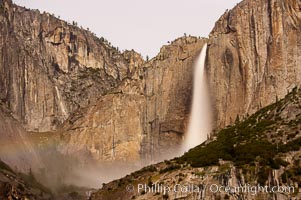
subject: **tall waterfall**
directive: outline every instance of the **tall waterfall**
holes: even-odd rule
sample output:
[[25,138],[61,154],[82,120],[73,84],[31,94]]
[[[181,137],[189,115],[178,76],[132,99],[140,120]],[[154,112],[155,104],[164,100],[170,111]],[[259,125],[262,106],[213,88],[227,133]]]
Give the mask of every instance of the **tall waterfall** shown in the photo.
[[207,90],[205,75],[204,71],[207,47],[207,44],[205,44],[200,54],[195,63],[194,70],[193,96],[191,111],[190,116],[188,129],[185,136],[184,145],[184,152],[200,144],[206,140],[208,135],[211,130],[211,121],[209,97]]

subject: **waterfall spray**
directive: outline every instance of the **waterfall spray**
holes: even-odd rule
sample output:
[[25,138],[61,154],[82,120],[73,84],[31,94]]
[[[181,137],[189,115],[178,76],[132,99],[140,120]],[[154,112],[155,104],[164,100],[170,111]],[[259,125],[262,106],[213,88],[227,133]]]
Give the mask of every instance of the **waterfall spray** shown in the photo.
[[207,47],[207,44],[205,44],[200,54],[195,63],[194,70],[193,96],[192,104],[189,122],[188,130],[185,136],[184,147],[184,152],[200,144],[206,140],[208,135],[211,130],[211,124],[209,96],[207,90],[205,76],[205,63]]

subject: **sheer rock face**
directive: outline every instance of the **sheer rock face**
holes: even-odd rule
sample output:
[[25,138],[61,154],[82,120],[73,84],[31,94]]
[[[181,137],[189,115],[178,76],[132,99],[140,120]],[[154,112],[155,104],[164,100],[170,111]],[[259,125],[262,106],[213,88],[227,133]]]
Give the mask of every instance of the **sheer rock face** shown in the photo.
[[144,115],[146,122],[144,126],[145,136],[143,143],[142,155],[147,155],[146,159],[151,160],[160,160],[176,156],[179,152],[185,131],[190,111],[191,98],[192,94],[193,76],[193,69],[194,61],[199,54],[203,46],[207,40],[203,38],[201,40],[194,37],[183,37],[174,41],[169,45],[163,46],[160,52],[156,57],[146,64],[146,68],[144,71],[144,89],[146,100],[146,112]]
[[12,112],[13,116],[23,124],[27,130],[34,131],[48,131],[55,130],[63,121],[67,119],[72,112],[81,107],[87,106],[91,102],[95,102],[100,96],[105,94],[113,88],[117,87],[121,81],[132,76],[135,71],[144,61],[138,54],[132,51],[121,54],[116,48],[112,47],[103,39],[99,39],[89,32],[60,20],[46,13],[42,14],[35,10],[29,10],[12,4],[11,1],[3,0],[0,4],[0,56],[1,60],[0,65],[0,98],[9,108]]
[[288,0],[284,1],[280,0],[245,0],[239,4],[233,9],[227,12],[219,19],[210,35],[207,65],[207,71],[209,78],[214,101],[215,115],[218,128],[231,124],[236,119],[237,115],[244,116],[248,113],[252,113],[262,107],[274,102],[278,98],[282,98],[287,92],[297,85],[301,83],[301,30],[301,2],[297,0]]
[[178,149],[182,140],[189,111],[192,81],[193,62],[206,40],[193,37],[183,37],[162,48],[158,56],[147,63],[135,51],[126,51],[122,54],[115,48],[110,46],[106,40],[95,37],[92,33],[60,20],[47,13],[40,14],[37,10],[31,10],[14,5],[10,0],[3,0],[0,4],[0,89],[0,100],[6,105],[13,115],[24,127],[28,131],[41,132],[58,131],[63,135],[60,144],[60,151],[65,154],[81,155],[102,161],[120,160],[138,160],[142,158],[149,160],[163,159]]
[[164,159],[176,154],[175,150],[179,150],[182,139],[185,129],[185,125],[189,112],[192,81],[193,60],[198,54],[206,40],[193,37],[180,38],[168,45],[163,47],[158,55],[153,59],[147,63],[133,75],[133,77],[122,82],[119,87],[113,90],[108,94],[102,97],[94,104],[73,114],[64,124],[61,131],[63,136],[60,151],[65,154],[83,157],[88,154],[93,160],[104,162],[110,162],[115,161],[136,163],[140,161],[144,163]]
[[145,103],[144,97],[140,95],[122,94],[111,94],[103,97],[94,105],[86,108],[79,113],[75,113],[64,125],[63,133],[61,138],[59,151],[66,155],[70,155],[81,159],[80,160],[108,162],[116,161],[125,162],[136,162],[140,160],[140,148],[143,130],[143,120],[140,116],[143,111]]

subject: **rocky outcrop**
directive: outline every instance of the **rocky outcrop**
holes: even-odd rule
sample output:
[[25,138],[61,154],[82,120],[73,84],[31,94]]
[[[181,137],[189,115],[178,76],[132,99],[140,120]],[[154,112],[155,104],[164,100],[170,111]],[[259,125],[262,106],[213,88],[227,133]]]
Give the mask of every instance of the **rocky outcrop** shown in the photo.
[[189,112],[190,98],[191,94],[193,62],[206,40],[193,37],[183,37],[174,41],[169,45],[163,47],[158,55],[138,70],[133,77],[122,82],[120,86],[101,98],[95,103],[73,114],[64,124],[61,130],[62,138],[60,151],[65,154],[81,157],[83,160],[89,157],[97,161],[105,162],[120,161],[122,162],[143,163],[159,160],[176,155],[176,151],[179,150],[182,141]]
[[12,112],[13,116],[25,126],[26,130],[41,132],[56,130],[58,126],[68,118],[70,114],[79,108],[84,107],[96,101],[100,96],[105,94],[113,88],[117,87],[121,81],[132,76],[135,71],[143,61],[139,55],[134,52],[123,54],[113,47],[103,38],[98,38],[92,33],[77,27],[75,22],[71,25],[47,13],[42,14],[36,10],[31,10],[14,5],[10,0],[2,0],[0,3],[0,55],[1,59],[0,66],[0,98],[8,107]]
[[219,19],[210,35],[207,65],[207,71],[211,87],[213,97],[216,121],[219,128],[233,123],[238,115],[243,116],[252,113],[260,108],[269,104],[284,96],[290,90],[295,86],[301,83],[301,9],[301,2],[297,0],[245,0],[237,5],[234,9],[228,11]]
[[9,199],[7,200],[15,199],[26,200],[30,199],[35,200],[49,200],[53,199],[50,191],[39,183],[35,182],[35,180],[33,176],[28,176],[24,174],[19,174],[15,173],[12,169],[0,160],[0,198],[3,199]]

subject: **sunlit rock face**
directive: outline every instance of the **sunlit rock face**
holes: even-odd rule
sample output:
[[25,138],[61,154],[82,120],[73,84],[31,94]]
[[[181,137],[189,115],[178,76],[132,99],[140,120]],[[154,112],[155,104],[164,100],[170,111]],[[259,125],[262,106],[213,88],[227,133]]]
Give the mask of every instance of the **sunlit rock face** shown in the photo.
[[1,45],[0,54],[1,59],[0,64],[0,100],[4,102],[12,112],[13,116],[25,126],[26,130],[43,132],[55,130],[78,108],[84,107],[96,101],[100,96],[105,94],[113,88],[116,88],[123,79],[130,78],[136,69],[144,62],[140,55],[134,52],[121,54],[117,48],[110,46],[110,44],[102,38],[97,38],[94,34],[90,32],[67,23],[47,13],[42,14],[35,10],[30,10],[14,5],[9,0],[5,0],[0,2],[0,47]]
[[206,41],[204,38],[188,37],[183,37],[174,41],[169,45],[163,46],[159,54],[147,64],[144,74],[144,83],[146,102],[146,111],[144,115],[146,122],[144,125],[145,135],[143,143],[142,155],[148,160],[152,160],[156,161],[172,157],[178,155],[183,139],[184,134],[187,128],[187,124],[190,111],[192,95],[193,75],[193,65]]
[[234,9],[228,11],[219,19],[210,35],[207,65],[207,72],[210,81],[215,113],[216,126],[220,128],[233,123],[238,115],[241,117],[254,112],[260,108],[274,102],[277,98],[281,98],[296,85],[301,84],[301,51],[300,47],[301,41],[301,5],[300,1],[294,0],[289,0],[285,1],[279,0],[260,1],[254,0],[245,0],[237,5]]
[[113,162],[117,161],[126,163],[127,162],[138,162],[140,159],[140,150],[143,133],[143,119],[140,114],[144,110],[145,100],[144,96],[127,94],[111,94],[103,97],[94,105],[89,107],[74,115],[65,123],[60,143],[61,143],[59,150],[64,154],[70,155],[79,158],[83,161],[88,160],[86,161],[92,160],[104,162]]
[[53,131],[62,135],[59,145],[60,152],[67,154],[81,155],[99,161],[140,160],[154,161],[172,156],[179,147],[182,142],[190,110],[193,62],[200,51],[206,39],[186,36],[178,39],[163,47],[157,56],[146,63],[139,54],[133,51],[120,52],[102,38],[98,38],[92,33],[76,26],[63,21],[47,13],[42,14],[35,10],[31,10],[14,5],[11,1],[5,0],[0,2],[0,47],[0,88],[0,100],[10,110],[13,117],[22,124],[27,131],[40,132],[46,132]]
[[178,154],[182,143],[188,117],[190,112],[193,64],[201,49],[206,40],[193,37],[183,37],[174,41],[169,45],[164,46],[158,55],[140,68],[133,74],[132,78],[122,82],[118,88],[111,90],[109,94],[102,96],[97,102],[77,111],[65,122],[60,131],[62,134],[62,138],[60,151],[65,154],[83,158],[89,158],[101,162],[120,162],[135,163],[144,165],[148,163],[172,157]]

